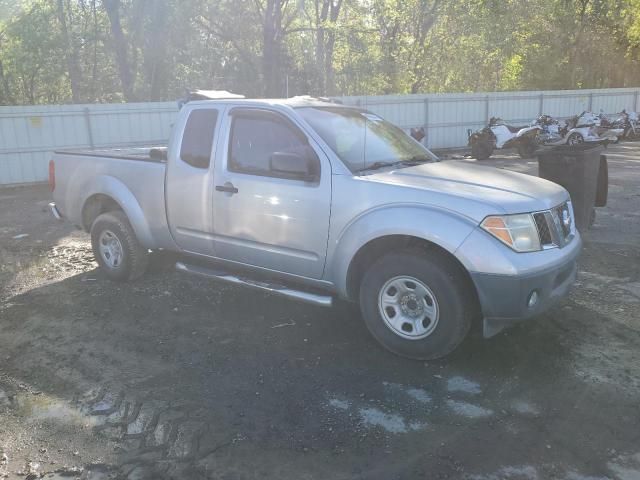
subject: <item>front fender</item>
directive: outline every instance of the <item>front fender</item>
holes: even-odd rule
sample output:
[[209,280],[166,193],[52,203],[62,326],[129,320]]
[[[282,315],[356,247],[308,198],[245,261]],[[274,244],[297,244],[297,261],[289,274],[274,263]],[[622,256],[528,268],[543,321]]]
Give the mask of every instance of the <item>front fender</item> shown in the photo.
[[516,135],[517,139],[518,138],[531,135],[535,135],[538,134],[541,129],[539,126],[530,126],[532,127],[527,127],[520,129]]
[[121,181],[113,176],[105,175],[99,175],[91,179],[91,187],[83,191],[83,195],[82,200],[78,206],[79,210],[77,218],[81,218],[81,213],[87,200],[94,195],[99,194],[105,195],[111,197],[122,209],[125,213],[134,231],[139,242],[147,248],[155,248],[155,242],[147,221],[140,205],[136,198],[127,186]]
[[343,297],[347,298],[347,274],[352,260],[360,249],[369,242],[378,238],[395,235],[404,235],[419,238],[433,243],[454,254],[456,250],[472,232],[476,226],[474,221],[455,212],[441,208],[412,204],[399,205],[380,207],[365,212],[349,223],[335,238],[330,244],[335,245],[329,263],[326,277],[333,282],[338,293]]

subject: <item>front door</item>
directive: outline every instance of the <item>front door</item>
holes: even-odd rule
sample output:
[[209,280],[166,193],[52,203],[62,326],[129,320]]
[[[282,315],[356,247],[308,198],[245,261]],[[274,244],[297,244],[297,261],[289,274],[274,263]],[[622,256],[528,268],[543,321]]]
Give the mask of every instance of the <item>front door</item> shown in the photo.
[[[240,107],[233,109],[226,118],[227,154],[216,168],[213,215],[216,257],[311,278],[322,278],[327,247],[331,196],[331,169],[327,158],[314,142],[292,120],[273,110]],[[313,182],[287,178],[271,168],[271,158],[274,153],[302,151],[311,148],[317,157],[317,168],[320,174]]]

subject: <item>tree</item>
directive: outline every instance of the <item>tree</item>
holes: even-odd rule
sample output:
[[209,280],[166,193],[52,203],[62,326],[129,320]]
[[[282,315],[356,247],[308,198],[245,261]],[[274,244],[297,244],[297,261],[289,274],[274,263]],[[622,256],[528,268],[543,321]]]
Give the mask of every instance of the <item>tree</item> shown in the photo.
[[62,37],[62,41],[64,45],[66,53],[66,60],[73,103],[80,103],[82,98],[81,95],[81,73],[78,60],[77,42],[71,40],[67,26],[66,13],[63,0],[57,0],[57,15],[60,26]]
[[277,96],[301,94],[329,95],[547,89],[636,86],[640,77],[640,0],[358,0],[0,0],[0,104],[68,102],[108,102],[176,99],[192,88],[226,89],[252,96]]
[[129,62],[128,55],[127,41],[123,32],[120,15],[120,0],[101,0],[109,19],[111,32],[113,39],[113,48],[118,69],[123,93],[125,100],[130,101],[134,100],[134,79]]

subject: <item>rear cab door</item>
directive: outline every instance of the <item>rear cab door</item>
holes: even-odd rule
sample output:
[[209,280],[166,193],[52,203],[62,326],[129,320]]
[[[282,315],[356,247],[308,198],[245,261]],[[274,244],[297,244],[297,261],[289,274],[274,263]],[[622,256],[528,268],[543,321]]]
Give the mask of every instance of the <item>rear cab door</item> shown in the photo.
[[185,114],[181,115],[174,128],[175,135],[171,142],[165,182],[165,192],[167,217],[171,233],[176,243],[183,251],[210,256],[215,254],[213,235],[213,207],[214,166],[222,116],[226,107],[222,104],[211,103],[185,105]]
[[[221,142],[225,153],[216,163],[213,223],[216,256],[224,259],[308,278],[320,279],[323,274],[327,248],[331,200],[331,166],[328,159],[317,143],[304,130],[304,126],[294,117],[276,106],[236,106],[227,108],[222,127],[225,137]],[[307,149],[315,158],[318,177],[312,181],[292,178],[271,169],[272,155],[277,152],[299,152]]]

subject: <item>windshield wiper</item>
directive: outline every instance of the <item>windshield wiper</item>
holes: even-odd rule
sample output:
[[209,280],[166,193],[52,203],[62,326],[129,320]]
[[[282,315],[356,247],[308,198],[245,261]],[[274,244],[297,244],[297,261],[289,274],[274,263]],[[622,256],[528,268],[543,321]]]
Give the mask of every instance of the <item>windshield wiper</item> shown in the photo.
[[369,170],[375,170],[386,167],[399,165],[403,165],[410,166],[417,165],[431,161],[433,161],[431,158],[425,155],[416,155],[406,159],[391,162],[385,161],[377,161],[369,165],[363,167],[354,171],[359,172]]
[[371,164],[355,170],[355,172],[360,172],[368,170],[375,170],[389,166],[392,166],[397,164],[401,162],[393,162],[377,161]]
[[433,161],[433,159],[426,155],[416,155],[406,159],[395,163],[408,164],[415,165],[419,164]]

